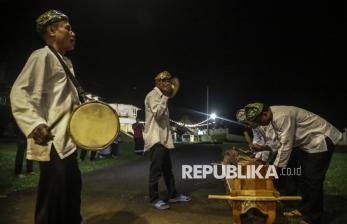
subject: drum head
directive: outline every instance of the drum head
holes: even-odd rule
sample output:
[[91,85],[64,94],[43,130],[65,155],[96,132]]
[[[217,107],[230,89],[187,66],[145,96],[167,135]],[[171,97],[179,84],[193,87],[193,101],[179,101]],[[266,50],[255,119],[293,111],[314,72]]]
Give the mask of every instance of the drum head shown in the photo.
[[97,101],[92,101],[83,104],[76,108],[72,114],[69,124],[69,132],[72,138],[77,145],[81,148],[89,150],[98,150],[106,148],[108,146],[115,140],[119,133],[120,129],[118,116],[115,110],[108,105],[104,103]]

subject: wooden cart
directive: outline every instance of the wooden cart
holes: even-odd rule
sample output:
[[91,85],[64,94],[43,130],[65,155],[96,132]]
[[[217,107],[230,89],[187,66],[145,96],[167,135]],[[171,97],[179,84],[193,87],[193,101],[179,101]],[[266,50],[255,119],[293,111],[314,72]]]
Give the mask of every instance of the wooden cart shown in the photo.
[[[225,181],[226,195],[209,195],[208,198],[211,199],[218,199],[227,200],[232,210],[233,224],[241,224],[241,219],[240,215],[246,213],[250,208],[255,208],[267,216],[266,224],[274,224],[276,217],[276,202],[283,200],[299,200],[303,199],[299,196],[280,196],[279,192],[274,188],[273,182],[272,178],[265,179],[261,179],[256,177],[255,179],[226,179]],[[246,157],[239,157],[238,162],[242,167],[242,174],[245,174],[245,167],[248,165],[262,165],[259,161]],[[260,172],[264,177],[266,173],[267,166],[263,166]],[[226,158],[224,158],[223,165],[229,164],[229,160]]]

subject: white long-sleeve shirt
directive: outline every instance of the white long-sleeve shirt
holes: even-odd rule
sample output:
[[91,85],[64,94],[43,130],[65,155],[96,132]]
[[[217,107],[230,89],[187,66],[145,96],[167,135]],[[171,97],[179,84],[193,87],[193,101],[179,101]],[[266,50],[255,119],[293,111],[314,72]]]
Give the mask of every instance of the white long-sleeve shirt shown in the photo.
[[273,115],[273,119],[271,123],[278,137],[280,145],[276,159],[274,164],[280,167],[284,167],[287,165],[291,151],[295,146],[308,153],[317,153],[327,151],[327,146],[325,140],[326,137],[330,138],[335,145],[342,137],[342,133],[327,121],[319,116],[306,110],[292,106],[270,106]]
[[159,88],[155,87],[153,90],[148,93],[145,99],[145,127],[143,133],[144,143],[144,151],[148,150],[157,143],[159,143],[169,149],[174,148],[172,137],[171,128],[169,118],[168,101],[168,97],[161,92]]
[[253,136],[253,144],[266,145],[270,147],[272,151],[276,152],[278,149],[280,145],[277,139],[275,130],[273,129],[272,125],[267,125],[269,126],[259,126],[253,129],[252,128]]
[[[77,91],[74,86],[65,73],[63,68],[56,57],[46,45],[45,47],[37,50],[32,53],[15,82],[12,88],[10,96],[11,100],[11,109],[18,125],[22,131],[27,137],[38,125],[43,124],[50,126],[61,114],[66,113],[60,121],[51,131],[54,136],[54,140],[49,142],[47,146],[42,146],[35,144],[33,138],[28,138],[28,143],[27,158],[32,160],[45,161],[50,161],[50,151],[53,144],[60,158],[62,159],[72,154],[76,149],[76,145],[74,144],[67,131],[68,123],[72,110],[80,104]],[[71,61],[65,57],[62,57],[73,75],[74,73]]]
[[[252,129],[253,135],[253,139],[252,143],[255,144],[262,145],[266,145],[270,147],[273,152],[276,152],[280,146],[280,145],[276,137],[276,133],[271,125],[267,125],[269,126],[259,126],[255,128]],[[260,159],[265,162],[267,161],[270,155],[270,151],[258,151],[260,152],[256,152],[255,157]]]

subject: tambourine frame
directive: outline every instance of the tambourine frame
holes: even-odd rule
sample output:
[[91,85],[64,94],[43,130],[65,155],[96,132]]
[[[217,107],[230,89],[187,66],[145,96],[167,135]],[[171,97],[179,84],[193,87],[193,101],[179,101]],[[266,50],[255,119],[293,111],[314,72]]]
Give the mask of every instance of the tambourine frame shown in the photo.
[[[75,108],[74,109],[71,114],[68,125],[67,130],[73,141],[79,148],[92,151],[96,151],[104,149],[111,145],[117,138],[120,133],[120,126],[119,117],[116,111],[109,105],[101,101],[96,100],[92,100],[84,103]],[[71,133],[70,127],[71,123],[71,120],[74,114],[77,110],[83,106],[88,104],[92,104],[93,103],[98,103],[103,105],[107,107],[113,111],[115,116],[118,121],[116,125],[116,133],[114,137],[106,144],[100,147],[96,147],[88,146],[81,144]]]

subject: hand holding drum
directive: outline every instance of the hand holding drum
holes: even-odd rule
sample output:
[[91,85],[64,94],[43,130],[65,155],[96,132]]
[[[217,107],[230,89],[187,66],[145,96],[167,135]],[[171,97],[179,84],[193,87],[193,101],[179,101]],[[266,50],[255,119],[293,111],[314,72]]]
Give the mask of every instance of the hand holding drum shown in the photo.
[[[104,149],[114,142],[120,131],[120,124],[117,112],[107,104],[99,101],[90,101],[80,105],[72,112],[68,126],[68,131],[75,144],[79,147],[86,150],[92,150],[94,151]],[[55,137],[51,133],[51,131],[69,111],[64,111],[49,127],[44,124],[38,126],[29,136],[30,137],[34,138],[36,144],[45,145]]]

